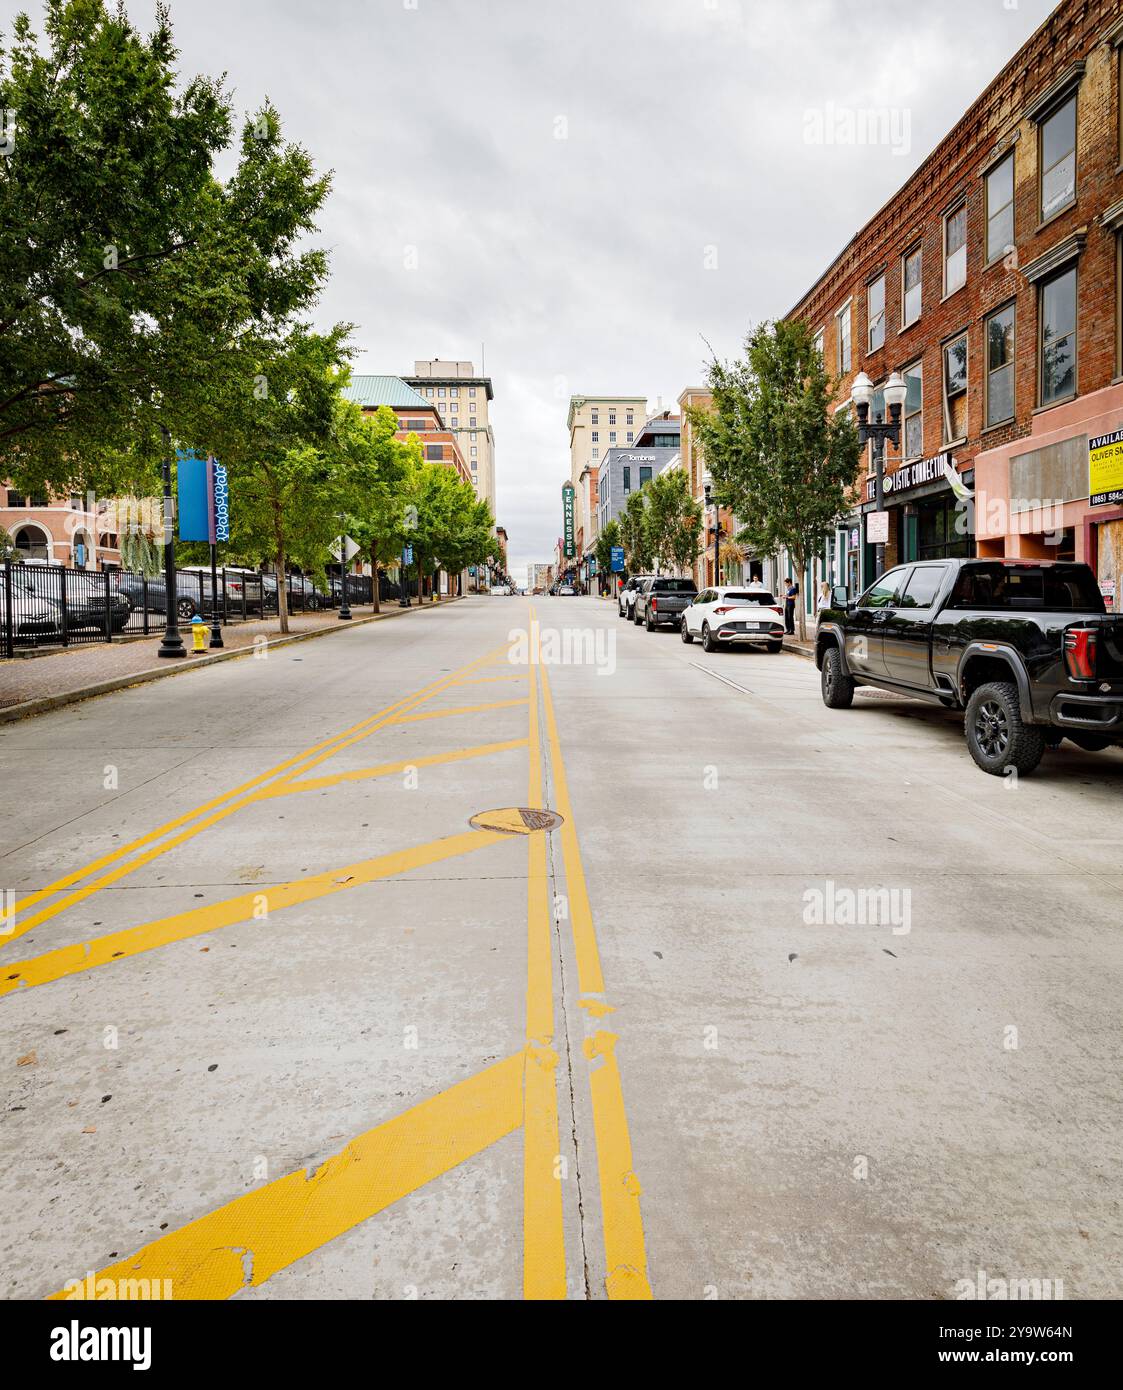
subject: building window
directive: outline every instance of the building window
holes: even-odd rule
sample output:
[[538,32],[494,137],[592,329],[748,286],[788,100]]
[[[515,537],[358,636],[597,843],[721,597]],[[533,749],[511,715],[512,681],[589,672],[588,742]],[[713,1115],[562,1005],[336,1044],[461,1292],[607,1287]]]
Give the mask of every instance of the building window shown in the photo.
[[885,337],[885,277],[884,273],[867,286],[867,308],[868,338],[867,351],[872,353],[884,345]]
[[965,333],[944,345],[943,358],[944,442],[948,444],[964,440],[967,436],[968,337]]
[[849,301],[836,315],[838,349],[837,353],[838,373],[843,374],[849,373],[851,369],[851,340],[850,305]]
[[477,393],[476,387],[468,387],[468,393],[470,397],[475,397]]
[[477,417],[471,415],[469,423],[471,427],[474,428],[477,426]]
[[1015,386],[1014,379],[1015,306],[1011,303],[988,318],[986,328],[987,375],[986,394],[986,424],[988,428],[1014,417]]
[[473,457],[477,456],[477,448],[473,445],[470,450],[471,456]]
[[634,424],[634,419],[632,410],[626,413],[626,424],[630,425]]
[[444,450],[442,445],[425,445],[425,458],[430,461],[443,461],[444,457]]
[[625,465],[622,470],[623,480],[623,491],[625,494],[630,493],[631,487],[631,471],[630,466]]
[[813,347],[825,364],[824,351],[824,330],[820,329],[815,335],[813,341]]
[[639,472],[639,480],[641,489],[647,483],[651,481],[652,475],[652,468],[649,466],[641,466]]
[[944,293],[945,297],[954,292],[965,284],[967,260],[966,235],[967,209],[964,202],[944,219]]
[[918,248],[912,252],[905,255],[902,262],[902,329],[910,326],[919,319],[922,309],[922,249]]
[[591,438],[593,443],[599,442],[599,431],[594,429],[591,433]]
[[442,386],[438,388],[438,397],[446,397],[446,388]]
[[609,432],[609,440],[610,446],[616,444],[617,440],[617,432],[613,430]]
[[449,393],[451,397],[458,397],[459,391],[458,387],[454,386],[450,388]]
[[1014,247],[1014,157],[1012,152],[986,176],[985,185],[987,225],[986,260],[988,264],[995,262]]
[[1040,404],[1045,405],[1073,396],[1076,392],[1076,328],[1077,272],[1074,266],[1041,286],[1039,294],[1039,360]]
[[616,425],[616,411],[609,411],[609,425]]
[[599,412],[593,409],[591,417],[591,422],[594,426],[599,424]]
[[628,444],[633,443],[634,439],[634,431],[628,431],[626,438]]
[[911,459],[923,457],[923,379],[922,364],[917,362],[904,370],[903,375],[906,383],[907,391],[903,414],[904,420],[904,458]]
[[1039,125],[1040,217],[1043,222],[1075,200],[1076,181],[1076,98],[1075,94]]

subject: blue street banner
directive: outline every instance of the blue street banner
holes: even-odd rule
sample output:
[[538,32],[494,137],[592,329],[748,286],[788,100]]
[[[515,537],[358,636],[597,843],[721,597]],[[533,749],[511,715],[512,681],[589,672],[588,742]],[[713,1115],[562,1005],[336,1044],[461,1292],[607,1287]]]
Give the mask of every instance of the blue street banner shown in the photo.
[[402,564],[407,566],[413,563],[413,550],[412,546],[405,546],[402,551]]
[[210,541],[210,509],[208,497],[206,460],[199,457],[195,449],[176,449],[177,464],[178,522],[178,534],[181,541]]
[[625,566],[625,556],[623,547],[614,547],[611,547],[611,570],[614,572],[620,572],[624,570]]
[[195,449],[176,449],[179,539],[183,541],[200,541],[213,543],[229,540],[229,493],[226,469],[212,455],[203,460]]

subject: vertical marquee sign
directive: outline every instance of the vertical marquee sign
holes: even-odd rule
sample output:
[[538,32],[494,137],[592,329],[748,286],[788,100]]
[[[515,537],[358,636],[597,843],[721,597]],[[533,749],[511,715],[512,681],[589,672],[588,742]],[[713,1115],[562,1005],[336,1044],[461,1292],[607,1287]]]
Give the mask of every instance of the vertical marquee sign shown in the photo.
[[572,482],[567,482],[562,487],[563,510],[564,557],[568,559],[575,557],[575,539],[574,518],[575,492]]

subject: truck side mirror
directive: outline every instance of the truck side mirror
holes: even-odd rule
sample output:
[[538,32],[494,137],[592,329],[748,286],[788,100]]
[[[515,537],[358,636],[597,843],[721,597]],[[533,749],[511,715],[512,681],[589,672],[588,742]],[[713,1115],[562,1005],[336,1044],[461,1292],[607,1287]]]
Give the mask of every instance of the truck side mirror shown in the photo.
[[831,595],[831,607],[846,610],[849,604],[849,598],[848,587],[844,585],[837,585],[832,588]]

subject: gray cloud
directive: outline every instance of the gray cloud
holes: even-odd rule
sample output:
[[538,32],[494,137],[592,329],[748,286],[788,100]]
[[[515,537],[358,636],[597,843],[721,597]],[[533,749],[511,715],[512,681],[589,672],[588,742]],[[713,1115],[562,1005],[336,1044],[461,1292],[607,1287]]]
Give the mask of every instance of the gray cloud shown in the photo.
[[[514,567],[549,558],[560,524],[560,485],[569,470],[565,416],[569,391],[647,393],[671,406],[683,387],[701,381],[706,337],[719,353],[733,353],[750,324],[786,311],[853,233],[911,172],[1052,8],[1051,0],[949,0],[923,10],[890,0],[744,0],[566,0],[550,5],[514,0],[328,0],[172,0],[172,17],[185,71],[227,72],[243,110],[271,96],[287,127],[336,178],[321,237],[333,252],[333,279],[318,312],[323,323],[346,318],[357,323],[358,370],[405,372],[417,356],[481,357],[494,379],[499,521],[509,529]],[[911,147],[901,156],[885,145],[809,145],[804,113],[827,104],[908,112]],[[417,247],[418,269],[404,269],[405,247]],[[133,3],[134,20],[148,23],[151,8]],[[704,269],[706,247],[716,248],[717,269]],[[566,118],[568,139],[555,139],[557,117]]]

